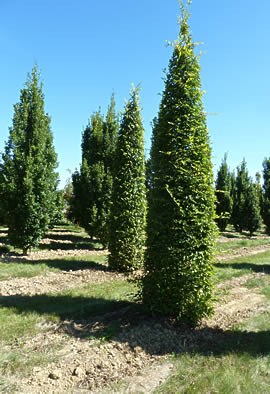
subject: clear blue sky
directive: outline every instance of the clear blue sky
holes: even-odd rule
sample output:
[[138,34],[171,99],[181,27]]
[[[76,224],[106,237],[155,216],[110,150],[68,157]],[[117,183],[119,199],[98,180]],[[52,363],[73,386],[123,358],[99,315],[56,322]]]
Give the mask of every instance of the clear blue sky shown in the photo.
[[[19,99],[20,90],[24,85],[27,74],[36,62],[40,67],[44,84],[46,110],[52,118],[52,128],[59,164],[59,170],[63,184],[69,175],[67,169],[73,170],[79,166],[81,134],[92,112],[101,107],[102,112],[106,112],[112,91],[116,93],[117,109],[122,109],[128,96],[132,83],[141,85],[141,103],[146,133],[146,149],[150,148],[151,120],[156,116],[163,86],[163,70],[168,64],[172,49],[166,46],[166,40],[172,41],[178,37],[177,17],[179,9],[178,0],[0,0],[0,151],[8,135],[8,127],[12,125],[13,106]],[[245,156],[251,176],[262,167],[263,158],[270,155],[270,46],[270,0],[236,0],[192,0],[190,25],[194,40],[202,42],[201,75],[203,89],[207,92],[204,97],[205,109],[208,113],[208,123],[215,168],[219,166],[224,153],[228,151],[228,162],[231,169],[235,168]]]

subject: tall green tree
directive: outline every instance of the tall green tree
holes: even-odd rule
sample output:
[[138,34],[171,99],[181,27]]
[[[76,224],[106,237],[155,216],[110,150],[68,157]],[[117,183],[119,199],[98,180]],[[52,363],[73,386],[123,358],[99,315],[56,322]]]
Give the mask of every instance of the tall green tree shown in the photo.
[[99,220],[99,216],[102,202],[102,190],[104,175],[103,144],[103,138],[104,120],[99,110],[92,115],[89,122],[82,135],[82,141],[81,145],[82,153],[82,160],[80,168],[80,171],[75,171],[72,177],[73,185],[73,195],[72,210],[75,221],[79,224],[87,231],[91,238],[97,235],[97,229]]
[[97,236],[101,241],[104,246],[108,246],[109,229],[109,225],[111,204],[113,183],[113,174],[115,159],[115,153],[117,136],[119,125],[118,118],[116,113],[115,104],[115,99],[113,94],[111,100],[107,113],[103,128],[103,152],[104,174],[102,184],[101,199],[100,197],[101,202],[99,212],[99,219],[97,225]]
[[216,233],[215,216],[215,199],[210,147],[205,114],[203,110],[199,60],[194,51],[194,46],[189,29],[188,21],[189,17],[187,10],[182,5],[182,18],[180,22],[180,33],[171,58],[158,115],[154,124],[151,153],[151,188],[149,192],[149,207],[147,231],[148,240],[145,261],[145,274],[142,280],[142,294],[144,303],[153,311],[193,324],[211,311],[212,283],[211,278],[213,269],[212,264]]
[[51,224],[56,212],[58,174],[56,173],[57,159],[53,143],[53,138],[50,126],[50,119],[44,108],[44,97],[37,67],[34,67],[27,80],[26,85],[21,91],[20,100],[14,107],[13,125],[10,129],[9,136],[2,158],[2,167],[1,176],[2,194],[5,207],[6,221],[9,227],[9,240],[14,246],[22,248],[26,252],[32,247],[37,246]]
[[255,188],[259,202],[260,206],[260,210],[261,218],[263,215],[263,195],[262,180],[262,176],[260,172],[256,172],[255,177]]
[[262,221],[260,205],[260,201],[259,197],[256,183],[253,182],[251,178],[249,178],[249,182],[246,193],[244,206],[243,213],[244,224],[243,225],[244,229],[248,231],[251,235],[261,227]]
[[237,168],[235,182],[233,202],[232,217],[231,216],[232,223],[236,231],[242,232],[245,228],[246,216],[245,211],[247,194],[250,182],[247,166],[245,159],[243,159],[241,164]]
[[245,159],[243,159],[241,165],[237,167],[237,172],[235,180],[234,194],[233,203],[232,218],[232,222],[236,230],[240,232],[244,230],[249,231],[250,235],[260,228],[262,222],[261,211],[260,193],[259,189],[258,180],[254,183],[251,177],[249,176],[247,166]]
[[73,194],[71,201],[71,217],[83,227],[88,232],[90,236],[99,238],[103,245],[107,247],[108,241],[108,225],[110,214],[111,199],[113,179],[113,167],[118,126],[118,121],[115,109],[115,102],[114,95],[112,95],[105,120],[99,111],[93,114],[88,124],[83,133],[81,146],[82,150],[82,161],[79,172],[77,169],[72,176]]
[[120,126],[116,149],[111,214],[111,218],[109,230],[109,265],[112,269],[124,272],[131,271],[142,266],[143,260],[145,241],[146,190],[145,181],[144,133],[140,112],[138,90],[133,90],[129,100],[126,105],[123,117]]
[[223,159],[219,169],[217,173],[216,184],[215,183],[216,191],[216,211],[217,217],[216,221],[220,231],[225,231],[226,227],[229,222],[231,216],[232,208],[231,185],[231,178],[230,173],[227,162],[227,155],[225,155]]
[[266,227],[266,230],[267,234],[270,234],[270,158],[265,158],[263,162],[263,211],[263,221]]

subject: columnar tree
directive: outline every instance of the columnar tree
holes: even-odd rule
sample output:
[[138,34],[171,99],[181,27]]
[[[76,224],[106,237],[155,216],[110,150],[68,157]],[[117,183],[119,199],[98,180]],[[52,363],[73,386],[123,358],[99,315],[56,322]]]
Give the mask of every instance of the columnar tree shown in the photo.
[[133,90],[129,100],[126,105],[121,123],[116,146],[113,189],[111,212],[111,217],[109,231],[109,265],[112,269],[125,272],[131,271],[142,266],[143,260],[145,240],[145,225],[146,203],[145,178],[144,137],[144,132],[140,113],[138,93],[137,90]]
[[266,230],[267,234],[270,234],[270,158],[265,158],[263,162],[263,221],[266,227]]
[[102,190],[101,203],[99,215],[99,220],[97,230],[97,236],[101,241],[104,246],[108,245],[108,230],[110,214],[112,193],[113,181],[113,173],[115,158],[115,150],[116,146],[117,134],[119,126],[118,119],[115,108],[115,102],[114,95],[112,95],[110,104],[108,108],[103,130],[103,155],[104,171],[104,175],[102,183]]
[[260,210],[261,218],[263,215],[263,191],[262,184],[261,179],[262,181],[262,176],[260,172],[256,172],[255,177],[255,186],[256,192],[260,205]]
[[72,176],[73,194],[71,201],[71,217],[83,227],[88,232],[91,237],[98,237],[105,247],[108,242],[108,224],[110,213],[111,198],[113,178],[112,174],[115,150],[115,146],[118,127],[118,121],[115,109],[115,101],[113,95],[111,100],[105,120],[99,111],[92,115],[89,123],[85,129],[82,136],[82,161],[79,172],[77,169]]
[[233,224],[236,231],[242,232],[245,228],[245,213],[246,199],[248,188],[250,183],[249,178],[246,162],[244,158],[241,165],[237,167],[235,182],[233,202],[232,216],[231,219]]
[[53,144],[53,138],[50,127],[50,119],[44,108],[44,97],[37,67],[34,67],[26,82],[26,86],[21,90],[20,101],[14,107],[13,125],[10,129],[9,137],[5,147],[5,151],[2,156],[2,194],[5,206],[6,222],[9,227],[9,240],[14,246],[22,248],[26,252],[32,247],[37,246],[51,224],[56,211],[55,206],[57,199],[56,189],[58,181],[58,176],[55,170],[57,166],[57,159]]
[[153,311],[193,324],[211,311],[212,283],[212,264],[216,230],[214,219],[215,215],[215,200],[210,147],[205,114],[203,108],[198,57],[194,53],[194,45],[189,31],[187,11],[182,7],[182,15],[179,38],[175,44],[173,54],[170,62],[158,116],[154,124],[151,153],[151,187],[149,191],[149,207],[147,231],[148,236],[145,263],[145,275],[142,281],[143,302]]
[[75,171],[72,177],[73,183],[73,190],[74,196],[72,205],[74,218],[88,233],[91,237],[96,236],[102,195],[102,186],[104,175],[103,148],[103,126],[104,124],[103,117],[100,112],[96,112],[91,117],[89,122],[82,135],[82,141],[81,145],[82,153],[82,162],[80,167],[80,171]]
[[0,163],[0,224],[5,224],[5,213],[3,197],[3,167]]
[[244,229],[248,231],[251,235],[261,227],[262,221],[260,206],[260,201],[259,197],[256,183],[253,182],[251,178],[250,178],[245,198],[245,202],[243,211],[244,225]]
[[227,225],[230,219],[231,215],[232,208],[231,187],[231,178],[229,169],[227,163],[227,155],[225,155],[223,159],[220,167],[217,173],[216,184],[215,183],[216,191],[216,212],[217,216],[216,221],[220,231],[225,231]]
[[252,178],[249,176],[245,159],[243,159],[241,165],[237,167],[237,172],[235,182],[234,197],[233,202],[232,221],[234,226],[237,231],[241,232],[244,230],[248,230],[251,236],[261,225],[262,220],[261,215],[260,199],[260,195],[258,192],[258,184],[253,182]]

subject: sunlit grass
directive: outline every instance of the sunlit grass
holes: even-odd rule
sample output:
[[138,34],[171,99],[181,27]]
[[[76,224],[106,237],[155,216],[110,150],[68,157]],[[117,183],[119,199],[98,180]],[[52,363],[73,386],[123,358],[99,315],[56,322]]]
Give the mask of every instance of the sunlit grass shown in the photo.
[[15,278],[21,278],[23,277],[28,278],[40,275],[43,275],[49,272],[53,272],[70,271],[82,269],[103,269],[101,268],[107,269],[107,255],[94,255],[62,256],[57,258],[44,260],[29,260],[29,261],[21,259],[20,261],[12,260],[5,262],[0,262],[0,281]]
[[68,290],[55,294],[46,294],[30,296],[1,296],[0,299],[0,341],[5,341],[7,342],[26,335],[34,335],[38,330],[42,321],[46,321],[59,322],[60,320],[90,318],[91,316],[113,311],[118,309],[125,305],[125,303],[131,301],[135,291],[135,285],[125,280],[116,280],[97,284],[90,284],[80,288]]
[[264,239],[266,238],[259,238],[257,239],[242,239],[238,240],[236,239],[231,241],[225,242],[223,242],[217,241],[217,253],[221,254],[222,253],[228,253],[232,251],[246,247],[246,248],[251,247],[267,245],[270,245],[270,238]]
[[266,251],[254,255],[235,257],[237,258],[216,262],[215,267],[215,281],[219,282],[247,274],[257,272],[261,272],[270,273],[270,251]]
[[[249,279],[244,286],[257,291],[264,296],[266,307],[264,313],[259,310],[257,314],[242,321],[225,335],[220,337],[221,343],[215,342],[214,337],[220,333],[212,332],[213,339],[208,340],[207,345],[199,342],[192,351],[177,355],[173,357],[174,369],[170,378],[154,393],[183,393],[187,394],[230,393],[251,393],[265,394],[270,392],[270,278],[269,274],[262,277]],[[270,264],[270,251],[263,254],[241,258],[234,259],[218,269],[220,280],[244,273],[259,271]],[[249,269],[243,269],[243,264],[249,264]]]
[[232,393],[251,393],[265,394],[269,392],[270,379],[269,375],[270,363],[270,356],[254,358],[247,354],[242,354],[232,353],[220,356],[206,356],[198,354],[186,354],[178,356],[175,365],[174,371],[172,375],[165,384],[160,387],[155,393],[183,393],[187,394]]

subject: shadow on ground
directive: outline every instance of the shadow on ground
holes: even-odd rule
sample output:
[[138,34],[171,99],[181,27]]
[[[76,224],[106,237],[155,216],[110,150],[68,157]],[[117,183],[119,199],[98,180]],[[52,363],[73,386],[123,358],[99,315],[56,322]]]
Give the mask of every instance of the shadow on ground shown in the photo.
[[228,231],[230,230],[224,232],[220,232],[220,235],[225,238],[231,239],[235,239],[240,241],[246,239],[253,239],[257,237],[255,235],[251,236],[250,235],[249,233],[244,231],[241,233],[240,233],[233,231]]
[[[80,233],[77,234],[67,230],[63,231],[59,230],[54,230],[45,235],[38,248],[41,250],[87,250],[102,250],[103,248],[100,242],[87,236],[84,236]],[[8,230],[0,230],[0,244],[1,242],[5,248],[9,247],[7,234]]]
[[263,273],[270,274],[270,264],[254,264],[247,262],[242,262],[240,263],[231,263],[233,264],[227,263],[217,263],[216,262],[215,267],[220,268],[230,268],[239,270],[243,269],[244,270],[249,270],[258,273]]
[[40,249],[47,249],[54,250],[58,249],[69,250],[79,249],[94,250],[99,250],[103,248],[100,242],[95,239],[91,239],[87,236],[82,236],[80,233],[76,234],[68,232],[69,231],[58,233],[54,231],[48,234],[45,238],[46,242],[41,243],[39,246]]
[[133,348],[140,346],[149,354],[156,355],[191,353],[201,354],[206,356],[213,355],[219,356],[230,353],[247,353],[255,357],[262,355],[268,355],[270,351],[270,330],[257,332],[226,331],[207,327],[192,329],[185,326],[180,326],[167,320],[150,316],[142,305],[134,302],[113,300],[91,297],[74,297],[59,295],[37,295],[33,296],[0,296],[0,306],[7,308],[13,308],[18,314],[35,313],[41,315],[52,314],[59,317],[60,323],[58,330],[79,338],[95,337],[109,339],[127,343]]
[[63,259],[59,258],[51,259],[46,259],[30,260],[25,257],[19,255],[11,254],[7,258],[2,260],[2,263],[10,264],[11,263],[33,265],[46,265],[47,267],[57,269],[61,271],[69,271],[88,270],[111,271],[104,261],[104,263],[100,263],[96,261],[92,260],[91,261],[80,259],[74,259],[71,255],[70,259]]

